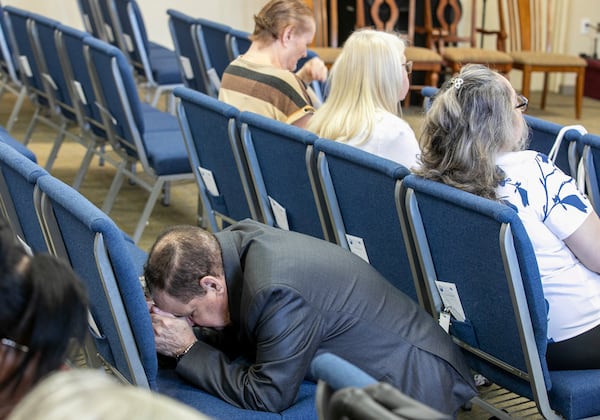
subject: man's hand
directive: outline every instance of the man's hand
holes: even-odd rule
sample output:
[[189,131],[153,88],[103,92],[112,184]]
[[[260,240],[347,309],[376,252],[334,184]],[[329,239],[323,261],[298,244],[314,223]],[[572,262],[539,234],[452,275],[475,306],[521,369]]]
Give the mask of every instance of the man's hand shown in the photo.
[[197,340],[192,328],[187,319],[182,317],[176,317],[172,314],[161,310],[156,306],[152,306],[151,311],[151,317],[155,338],[156,348],[157,352],[167,356],[174,357],[180,354]]
[[328,73],[328,70],[324,62],[318,57],[314,57],[305,63],[302,67],[296,74],[298,77],[308,84],[315,80],[322,81],[326,81]]

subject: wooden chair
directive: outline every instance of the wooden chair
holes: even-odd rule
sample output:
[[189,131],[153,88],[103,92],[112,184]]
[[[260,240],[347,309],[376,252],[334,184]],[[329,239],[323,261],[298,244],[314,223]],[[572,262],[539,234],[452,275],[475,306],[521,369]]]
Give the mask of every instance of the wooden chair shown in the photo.
[[552,49],[550,32],[553,27],[554,10],[552,0],[498,0],[500,27],[499,45],[509,52],[513,60],[513,68],[523,72],[522,89],[521,93],[526,97],[530,95],[531,76],[532,72],[544,72],[544,79],[541,103],[541,109],[545,109],[548,87],[548,74],[553,72],[560,73],[576,73],[575,100],[575,118],[580,119],[581,115],[586,63],[584,59],[574,55],[554,53]]
[[[476,47],[476,37],[477,31],[475,20],[477,13],[477,0],[471,0],[470,7],[471,16],[468,25],[468,31],[463,35],[459,33],[459,26],[463,13],[461,6],[457,0],[426,0],[425,5],[425,27],[428,46],[436,48],[443,58],[446,65],[451,73],[457,73],[463,65],[470,63],[483,64],[505,75],[509,73],[512,68],[513,59],[510,55],[504,52]],[[468,3],[464,0],[463,7],[467,7]]]
[[[410,91],[420,91],[425,86],[437,86],[443,62],[442,56],[433,49],[414,46],[414,39],[415,31],[420,29],[415,27],[416,11],[416,0],[377,0],[373,1],[368,11],[365,11],[365,1],[357,0],[356,5],[356,28],[372,26],[376,29],[390,32],[393,31],[401,33],[406,41],[407,47],[405,52],[406,60],[413,62],[412,71],[425,72],[424,84],[413,84],[411,79]],[[410,103],[410,94],[403,103],[406,108]]]

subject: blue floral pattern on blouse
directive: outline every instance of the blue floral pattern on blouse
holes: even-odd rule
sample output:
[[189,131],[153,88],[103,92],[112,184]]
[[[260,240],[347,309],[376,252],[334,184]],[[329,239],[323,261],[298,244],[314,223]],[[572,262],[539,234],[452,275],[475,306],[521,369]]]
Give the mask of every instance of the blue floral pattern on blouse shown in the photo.
[[[571,183],[575,182],[572,177],[561,183],[555,195],[551,197],[551,193],[548,190],[548,180],[557,173],[557,168],[549,160],[547,156],[541,153],[538,153],[535,160],[540,174],[539,181],[543,187],[546,193],[546,202],[543,206],[543,217],[542,221],[545,221],[551,212],[559,205],[566,210],[568,205],[586,213],[587,207],[578,196],[574,194],[566,195],[561,195],[564,186]],[[529,199],[527,189],[523,188],[521,182],[512,180],[508,177],[501,181],[500,186],[510,186],[514,187],[514,192],[517,193],[521,200],[521,204],[525,207],[529,206]],[[499,199],[518,213],[518,208],[508,200],[509,196],[504,196]]]

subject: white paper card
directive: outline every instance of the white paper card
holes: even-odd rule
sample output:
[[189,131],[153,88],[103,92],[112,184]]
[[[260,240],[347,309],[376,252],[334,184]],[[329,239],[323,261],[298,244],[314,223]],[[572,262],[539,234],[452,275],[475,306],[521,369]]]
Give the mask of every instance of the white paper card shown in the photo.
[[110,25],[105,23],[104,26],[107,38],[107,39],[110,43],[114,42],[114,34]]
[[207,74],[211,83],[217,91],[219,91],[221,86],[221,81],[218,75],[218,74],[214,68],[212,68],[207,71]]
[[447,334],[449,332],[450,320],[450,315],[448,312],[442,311],[439,316],[439,324],[444,330]]
[[189,80],[193,79],[194,78],[194,74],[192,69],[191,62],[189,58],[185,56],[180,56],[180,60],[184,74],[185,78]]
[[90,18],[88,14],[83,14],[83,16],[84,26],[87,32],[92,33],[93,31],[91,24]]
[[73,80],[72,83],[76,92],[82,103],[82,104],[87,105],[87,99],[83,90],[81,83],[76,80]]
[[276,223],[278,227],[285,230],[289,230],[289,225],[287,217],[287,213],[285,208],[275,200],[272,197],[268,196],[274,218]]
[[127,50],[130,52],[134,51],[134,47],[132,39],[130,35],[125,33],[123,33],[123,35]]
[[50,74],[44,73],[42,73],[42,77],[49,83],[53,90],[57,90],[57,86]]
[[21,67],[25,74],[28,78],[32,77],[32,72],[27,56],[23,55],[22,54],[19,58],[21,65]]
[[219,196],[219,191],[216,184],[213,173],[209,170],[201,167],[198,167],[201,177],[209,193],[213,196]]
[[363,238],[347,234],[345,236],[351,252],[355,254],[361,258],[368,263],[370,263],[367,253]]
[[439,281],[435,281],[436,285],[445,308],[450,311],[450,312],[455,319],[461,322],[464,322],[466,318],[464,312],[457,289],[456,284],[447,282]]

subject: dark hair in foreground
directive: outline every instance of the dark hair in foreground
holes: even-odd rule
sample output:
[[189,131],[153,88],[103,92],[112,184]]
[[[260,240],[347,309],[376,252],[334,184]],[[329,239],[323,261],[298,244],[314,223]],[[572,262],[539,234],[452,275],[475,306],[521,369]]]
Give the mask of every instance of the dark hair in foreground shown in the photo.
[[220,246],[214,235],[196,226],[181,225],[169,228],[160,234],[150,251],[147,262],[144,268],[144,274],[147,285],[151,293],[155,290],[160,290],[185,303],[197,296],[203,295],[207,292],[200,286],[198,280],[206,276],[223,276],[223,266]]
[[65,361],[73,339],[82,343],[86,331],[88,302],[85,287],[66,263],[53,256],[46,254],[28,255],[9,228],[0,220],[0,338],[2,342],[0,352],[0,399],[7,401],[16,401],[43,377],[50,372],[59,368]]

